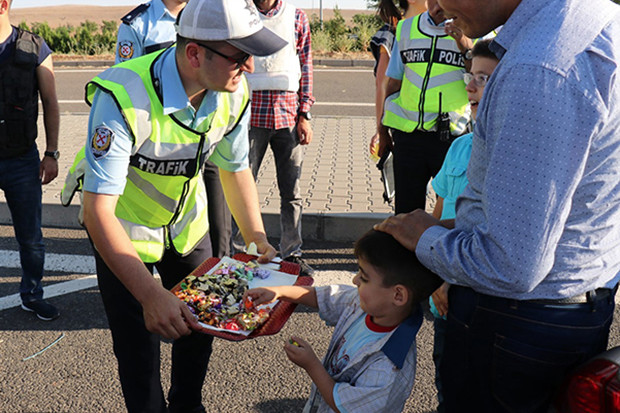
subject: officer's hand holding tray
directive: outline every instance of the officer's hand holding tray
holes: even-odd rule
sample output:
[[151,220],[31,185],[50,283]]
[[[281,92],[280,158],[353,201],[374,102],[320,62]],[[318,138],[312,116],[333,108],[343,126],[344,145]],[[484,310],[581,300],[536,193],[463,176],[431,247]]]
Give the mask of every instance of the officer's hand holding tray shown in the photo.
[[187,304],[190,310],[198,319],[201,332],[234,341],[238,341],[262,335],[271,335],[279,332],[297,306],[293,303],[276,301],[265,305],[254,306],[250,299],[243,300],[244,293],[251,288],[284,285],[312,285],[313,281],[311,277],[298,277],[299,267],[295,264],[282,261],[280,271],[273,270],[273,264],[257,264],[255,255],[237,254],[233,258],[224,257],[220,260],[213,258],[206,260],[180,283],[172,289],[173,293]]

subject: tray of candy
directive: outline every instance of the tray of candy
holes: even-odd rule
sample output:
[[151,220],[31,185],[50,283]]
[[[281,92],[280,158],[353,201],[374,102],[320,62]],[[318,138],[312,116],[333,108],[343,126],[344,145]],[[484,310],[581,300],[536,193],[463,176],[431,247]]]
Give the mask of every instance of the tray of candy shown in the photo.
[[[277,334],[279,332],[294,311],[297,305],[289,302],[279,301],[268,310],[269,316],[265,322],[250,332],[229,331],[225,329],[217,329],[206,326],[201,326],[198,331],[231,341],[240,341],[260,336]],[[299,272],[299,266],[294,263],[283,261],[280,264],[279,272],[297,276],[293,285],[305,285],[309,286],[313,284],[313,278],[304,276],[298,276]],[[198,277],[208,272],[220,263],[220,259],[214,257],[206,260],[188,275]],[[244,254],[237,254],[232,257],[233,260],[244,262],[248,262],[257,258],[256,256]],[[182,281],[170,290],[174,293],[178,292],[181,288]]]

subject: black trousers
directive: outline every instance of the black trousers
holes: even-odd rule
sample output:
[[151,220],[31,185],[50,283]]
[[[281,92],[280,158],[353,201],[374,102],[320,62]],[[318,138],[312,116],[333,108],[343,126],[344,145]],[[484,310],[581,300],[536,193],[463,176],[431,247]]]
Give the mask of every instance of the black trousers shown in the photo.
[[395,189],[395,214],[410,212],[416,209],[425,209],[426,201],[426,191],[429,180],[439,172],[451,142],[445,142],[440,140],[437,132],[430,132],[414,131],[409,133],[394,129],[392,135],[394,144],[393,153]]
[[[157,413],[172,412],[205,412],[202,402],[202,388],[212,350],[213,336],[199,333],[194,333],[174,341],[172,348],[172,374],[167,407],[160,380],[160,336],[152,333],[146,329],[141,305],[111,271],[93,247],[96,261],[98,283],[113,339],[113,349],[117,358],[120,380],[128,413],[141,412]],[[208,234],[194,251],[186,257],[181,257],[171,250],[167,250],[160,262],[155,264],[165,288],[170,289],[206,259],[212,256],[210,239]],[[148,270],[153,271],[153,264],[147,264]]]
[[203,177],[207,192],[208,206],[208,216],[210,227],[209,231],[213,253],[213,257],[221,257],[230,255],[230,243],[232,231],[232,217],[228,207],[226,201],[220,180],[218,167],[210,161],[206,161],[203,170]]

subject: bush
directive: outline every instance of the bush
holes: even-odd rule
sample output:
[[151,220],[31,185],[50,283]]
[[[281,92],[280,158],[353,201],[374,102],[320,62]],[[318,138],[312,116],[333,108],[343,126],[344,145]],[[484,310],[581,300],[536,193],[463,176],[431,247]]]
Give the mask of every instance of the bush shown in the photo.
[[367,15],[357,14],[353,16],[354,27],[351,29],[356,38],[356,49],[362,51],[370,51],[370,41],[372,37],[381,26],[382,24],[381,20],[375,15]]
[[356,42],[355,38],[347,34],[342,34],[332,38],[332,50],[336,52],[345,53],[351,51],[354,47]]
[[100,27],[94,22],[86,20],[78,27],[74,27],[70,25],[61,26],[54,29],[50,28],[47,22],[39,23],[33,23],[30,28],[25,22],[20,22],[19,27],[23,29],[28,30],[42,37],[55,53],[66,54],[78,54],[95,55],[105,53],[114,53],[115,49],[117,29],[118,29],[117,23],[113,21],[104,21]]
[[332,50],[332,44],[330,36],[325,30],[315,30],[312,35],[312,50],[315,52],[326,53]]

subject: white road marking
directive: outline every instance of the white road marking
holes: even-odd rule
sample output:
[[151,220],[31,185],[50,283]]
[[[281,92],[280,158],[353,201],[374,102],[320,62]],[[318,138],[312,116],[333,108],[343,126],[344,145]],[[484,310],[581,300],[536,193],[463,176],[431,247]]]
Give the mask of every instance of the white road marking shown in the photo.
[[[82,274],[95,274],[95,261],[93,256],[89,255],[81,255],[59,254],[47,253],[45,256],[45,271],[57,271]],[[0,250],[0,267],[11,268],[20,268],[19,252],[15,251]]]
[[[94,287],[97,283],[95,272],[95,261],[93,256],[48,253],[45,257],[45,271],[55,271],[79,274],[87,274],[86,276],[73,280],[45,286],[44,297],[50,298]],[[9,268],[20,268],[19,252],[15,251],[0,250],[0,267]],[[21,299],[18,293],[3,297],[0,297],[0,311],[10,308],[16,307],[21,305]]]

